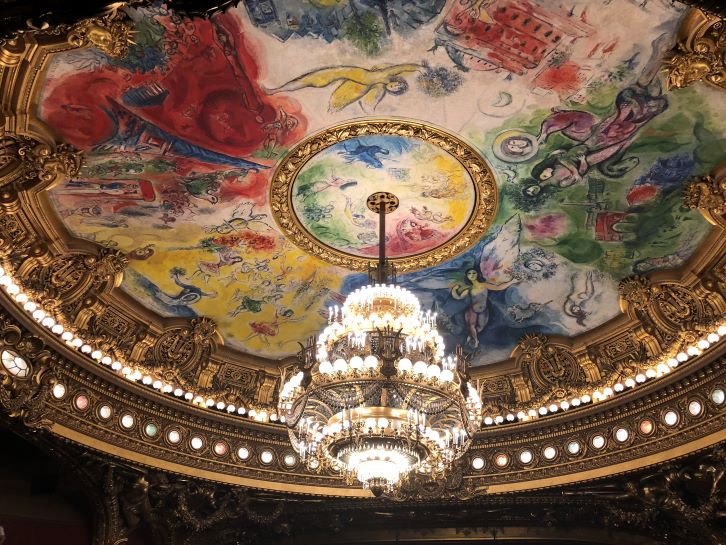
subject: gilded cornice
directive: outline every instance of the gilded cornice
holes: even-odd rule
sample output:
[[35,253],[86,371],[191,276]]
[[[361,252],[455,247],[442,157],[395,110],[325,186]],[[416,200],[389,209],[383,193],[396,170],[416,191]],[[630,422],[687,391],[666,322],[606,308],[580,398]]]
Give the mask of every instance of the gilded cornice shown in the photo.
[[726,88],[726,25],[723,18],[716,15],[707,13],[694,9],[689,12],[683,22],[679,31],[677,44],[665,62],[665,68],[668,73],[668,86],[673,89],[681,89],[699,81],[707,82],[722,88]]

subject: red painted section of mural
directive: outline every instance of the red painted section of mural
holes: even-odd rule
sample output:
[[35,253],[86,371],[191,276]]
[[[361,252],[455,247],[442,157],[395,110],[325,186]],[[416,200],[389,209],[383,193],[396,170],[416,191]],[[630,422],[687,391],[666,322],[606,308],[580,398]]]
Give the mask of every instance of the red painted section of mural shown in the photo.
[[194,22],[197,39],[184,42],[162,70],[158,68],[146,73],[134,72],[112,65],[104,65],[96,70],[73,73],[51,82],[53,90],[43,104],[45,120],[60,133],[61,138],[81,148],[87,149],[112,137],[116,128],[110,112],[112,99],[119,103],[123,94],[134,89],[151,89],[167,95],[159,105],[146,105],[142,108],[127,107],[134,114],[164,131],[193,144],[236,157],[251,154],[260,149],[270,136],[270,124],[274,124],[281,110],[297,120],[295,126],[281,135],[278,145],[296,140],[304,134],[306,126],[296,102],[281,96],[266,96],[257,83],[259,68],[253,54],[253,48],[242,32],[238,22],[231,13],[215,17],[213,22],[198,20]]

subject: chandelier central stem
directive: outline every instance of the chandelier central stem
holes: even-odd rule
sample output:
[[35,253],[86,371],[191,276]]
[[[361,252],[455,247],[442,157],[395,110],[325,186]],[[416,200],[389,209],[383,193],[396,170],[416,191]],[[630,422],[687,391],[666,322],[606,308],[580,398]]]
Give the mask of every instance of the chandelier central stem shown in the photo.
[[377,192],[370,195],[367,199],[367,207],[372,211],[378,214],[379,218],[379,247],[378,262],[375,269],[375,273],[370,275],[377,283],[382,285],[387,284],[390,270],[392,276],[396,275],[394,269],[388,262],[386,256],[386,215],[396,211],[399,205],[399,199],[393,194],[389,192]]

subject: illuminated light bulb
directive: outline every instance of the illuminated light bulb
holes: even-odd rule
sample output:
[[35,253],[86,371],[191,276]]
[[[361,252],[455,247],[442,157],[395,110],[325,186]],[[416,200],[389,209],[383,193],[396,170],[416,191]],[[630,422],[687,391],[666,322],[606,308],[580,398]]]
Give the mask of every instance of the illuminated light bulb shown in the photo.
[[12,283],[12,279],[7,274],[3,274],[1,275],[0,276],[0,286],[8,286]]
[[91,354],[91,358],[100,361],[103,356],[103,354],[102,352],[98,350],[94,350]]
[[686,362],[689,358],[688,354],[687,354],[684,352],[679,352],[676,356],[677,361],[682,362],[680,363]]
[[370,418],[366,418],[364,422],[364,426],[367,430],[371,429],[375,429],[376,427],[377,422],[375,418],[369,417]]
[[46,316],[46,312],[43,310],[38,308],[32,312],[32,316],[35,320],[40,321]]
[[586,394],[580,397],[581,401],[586,404],[591,402],[591,397],[588,395]]
[[180,388],[175,388],[173,394],[177,397],[182,397],[184,394],[183,390]]
[[129,377],[130,378],[137,381],[141,380],[142,376],[141,372],[139,370],[135,370]]
[[172,393],[173,389],[174,389],[172,385],[168,384],[165,384],[162,389],[162,392],[165,393]]
[[689,346],[686,351],[689,356],[696,356],[700,354],[700,353],[699,349],[695,346]]
[[111,365],[112,370],[117,371],[121,369],[122,367],[122,366],[121,362],[115,361],[114,363],[113,361],[112,367]]
[[428,367],[424,361],[419,360],[414,364],[413,369],[413,373],[417,375],[421,375],[425,374],[428,368]]
[[28,296],[24,293],[20,293],[16,295],[15,298],[18,303],[22,304],[28,301]]
[[333,368],[332,364],[328,361],[324,361],[319,364],[319,368],[318,369],[321,374],[329,375],[333,373]]
[[582,403],[580,399],[576,397],[571,400],[571,404],[573,407],[577,407],[578,406]]
[[441,369],[438,365],[434,364],[432,364],[428,366],[427,371],[427,376],[430,378],[435,379],[439,377],[441,373]]
[[29,301],[24,304],[23,308],[27,311],[32,313],[32,312],[36,310],[37,306],[34,302],[30,301]]
[[516,416],[518,418],[516,419],[523,420],[525,417],[526,419],[526,413],[523,411],[519,411]]
[[47,316],[41,321],[41,325],[46,326],[44,327],[50,328],[54,326],[55,325],[55,321],[52,317],[48,316]]
[[350,360],[349,364],[351,369],[353,369],[357,370],[362,368],[364,364],[364,363],[363,359],[359,356],[353,356]]
[[131,374],[132,372],[131,368],[129,367],[123,367],[121,370],[121,374],[127,376]]
[[219,410],[223,410],[224,409],[226,405],[224,402],[221,401],[216,404],[216,408]]
[[598,390],[597,390],[593,392],[592,397],[597,401],[599,401],[602,397],[602,393]]
[[487,425],[492,425],[493,423],[493,419],[490,417],[488,416],[484,418],[484,424]]
[[562,410],[566,410],[569,409],[570,405],[569,402],[565,401],[563,401],[560,403],[560,407]]
[[389,423],[388,419],[384,417],[382,417],[378,419],[378,426],[380,429],[384,429],[388,427]]
[[59,335],[63,333],[65,331],[64,330],[63,326],[59,324],[55,324],[51,329],[52,333]]
[[614,393],[612,388],[608,387],[606,387],[603,392],[604,397],[609,397],[613,395]]
[[453,373],[451,370],[447,369],[441,372],[440,379],[443,382],[452,382],[454,377]]
[[148,376],[144,376],[142,380],[142,383],[146,385],[151,385],[153,381],[152,377],[147,375]]
[[339,358],[334,361],[333,366],[333,370],[337,373],[344,373],[348,370],[348,366],[347,362],[343,359]]
[[248,412],[248,416],[251,417],[255,417],[257,413],[256,410],[252,409],[251,408]]
[[718,334],[714,333],[710,333],[707,337],[707,341],[712,344],[716,342],[718,342],[719,338],[720,338]]
[[20,293],[20,288],[17,284],[12,283],[6,287],[6,291],[11,295],[16,295]]
[[92,347],[91,346],[87,344],[83,344],[80,349],[82,353],[89,354],[93,351]]
[[624,389],[625,388],[623,384],[619,383],[616,383],[613,388],[615,392],[622,392]]
[[215,401],[212,399],[210,398],[206,400],[206,405],[207,407],[211,407],[215,405]]
[[228,413],[231,413],[235,412],[236,408],[234,405],[230,404],[231,405],[228,405],[226,409]]
[[708,340],[704,339],[702,339],[698,341],[697,346],[699,349],[704,350],[708,348],[709,348],[710,344]]
[[650,368],[646,370],[645,374],[647,378],[654,378],[657,376],[657,372],[654,369]]
[[534,409],[529,409],[528,412],[528,416],[533,418],[537,416],[537,411]]
[[66,331],[62,333],[61,338],[61,339],[65,341],[69,341],[73,339],[73,335],[71,332],[67,331]]
[[410,359],[406,358],[403,358],[398,361],[397,366],[399,372],[410,372],[412,368],[412,363]]
[[549,412],[553,412],[551,413],[557,412],[558,408],[559,407],[555,404],[551,404],[548,408]]
[[371,369],[375,369],[378,365],[378,359],[373,355],[368,355],[364,360],[364,364],[366,368]]
[[186,392],[184,395],[184,399],[191,402],[194,396],[192,392]]
[[642,383],[646,381],[646,377],[644,374],[640,373],[636,375],[635,379],[637,383]]
[[726,325],[722,325],[717,328],[717,333],[719,336],[723,336],[726,335]]
[[503,423],[504,419],[501,415],[499,415],[494,418],[495,423],[499,424]]
[[544,416],[545,415],[547,414],[547,408],[545,407],[540,407],[538,411],[540,415]]
[[237,411],[238,414],[240,415],[244,415],[246,411],[245,407],[239,407]]
[[510,414],[512,413],[508,414],[507,413],[506,419],[507,421],[512,422],[516,419],[515,418],[514,414]]
[[664,363],[659,363],[656,369],[658,374],[662,375],[670,372],[670,368]]
[[152,384],[152,388],[159,390],[162,388],[163,384],[160,380],[155,380]]
[[666,363],[667,363],[668,366],[672,368],[676,368],[679,364],[678,360],[674,358],[669,358]]
[[636,384],[635,380],[631,378],[629,378],[625,380],[625,386],[629,388],[633,388]]
[[103,356],[101,360],[101,363],[105,365],[111,365],[112,361],[113,361],[111,357],[107,356]]

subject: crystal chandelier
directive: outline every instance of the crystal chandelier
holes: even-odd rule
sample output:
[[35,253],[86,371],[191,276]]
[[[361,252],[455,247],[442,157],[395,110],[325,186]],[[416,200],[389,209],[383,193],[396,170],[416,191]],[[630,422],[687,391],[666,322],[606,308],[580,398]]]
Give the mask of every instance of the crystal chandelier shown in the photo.
[[349,484],[356,480],[376,496],[392,491],[411,472],[428,473],[434,478],[443,475],[448,467],[467,450],[473,434],[481,424],[481,400],[467,379],[467,364],[459,347],[454,356],[446,356],[443,339],[436,330],[436,315],[423,311],[414,293],[386,281],[396,273],[385,256],[385,216],[398,208],[398,199],[392,193],[380,192],[368,197],[368,208],[379,214],[379,257],[377,266],[369,271],[370,284],[349,294],[342,307],[329,308],[329,322],[317,339],[310,338],[300,351],[298,369],[285,380],[279,397],[279,410],[286,417],[291,443],[310,470],[328,468],[342,472]]

